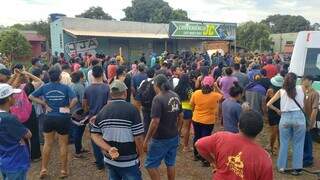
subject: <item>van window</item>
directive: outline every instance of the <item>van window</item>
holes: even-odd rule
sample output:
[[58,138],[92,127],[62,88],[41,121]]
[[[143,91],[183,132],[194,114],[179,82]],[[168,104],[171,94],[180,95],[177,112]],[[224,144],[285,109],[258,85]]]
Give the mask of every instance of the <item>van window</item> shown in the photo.
[[316,77],[318,81],[319,79],[320,81],[320,48],[308,48],[307,51],[305,67],[305,75],[312,75]]

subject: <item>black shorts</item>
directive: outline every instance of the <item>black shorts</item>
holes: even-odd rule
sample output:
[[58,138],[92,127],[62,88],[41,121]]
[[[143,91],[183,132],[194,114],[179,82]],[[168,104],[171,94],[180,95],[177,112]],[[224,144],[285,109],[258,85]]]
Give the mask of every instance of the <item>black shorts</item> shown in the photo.
[[67,135],[69,134],[69,130],[71,127],[71,116],[68,114],[64,115],[46,115],[43,122],[43,132],[45,133],[56,132],[61,135]]

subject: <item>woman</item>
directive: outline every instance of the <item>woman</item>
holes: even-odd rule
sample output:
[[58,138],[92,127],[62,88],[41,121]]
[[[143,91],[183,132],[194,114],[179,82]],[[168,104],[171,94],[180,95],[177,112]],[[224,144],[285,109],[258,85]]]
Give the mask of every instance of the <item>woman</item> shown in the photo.
[[[71,74],[72,83],[70,87],[71,87],[77,98],[77,102],[76,106],[72,109],[71,110],[71,114],[76,116],[72,116],[74,117],[80,117],[84,116],[84,112],[83,111],[81,102],[82,102],[84,96],[85,88],[83,81],[84,81],[84,76],[82,72],[80,71],[76,71]],[[75,155],[73,155],[77,158],[83,158],[82,154],[88,152],[88,151],[83,148],[82,143],[82,139],[85,129],[86,125],[84,124],[77,124],[73,123],[72,125],[72,129],[74,141],[75,149]]]
[[176,88],[175,87],[175,91],[179,96],[182,104],[183,116],[184,121],[183,122],[183,128],[185,131],[183,138],[183,147],[184,145],[183,151],[186,152],[190,151],[189,144],[189,140],[191,124],[192,114],[192,108],[190,102],[190,101],[193,91],[190,81],[189,75],[185,74],[183,74],[180,78],[179,82]]
[[[203,137],[211,135],[212,131],[213,131],[214,125],[219,118],[219,108],[223,95],[214,91],[214,80],[212,76],[206,76],[203,80],[201,89],[194,92],[191,98],[190,103],[193,110],[192,125],[193,123],[194,133],[195,133],[193,143],[195,143],[199,139]],[[194,151],[195,161],[200,160],[203,162],[203,166],[209,166],[210,164],[202,158],[200,156],[194,147]]]
[[[270,108],[269,107],[267,111],[268,115],[268,118],[271,131],[270,138],[270,151],[272,155],[275,155],[276,150],[275,149],[274,145],[277,139],[279,145],[279,124],[281,116],[275,111]],[[280,90],[283,85],[283,77],[279,75],[277,75],[271,79],[271,87],[267,92],[267,96],[266,101],[270,101],[272,97],[276,94],[276,92]],[[279,99],[273,104],[276,108],[280,109],[280,99]]]
[[230,92],[230,88],[233,87],[234,83],[239,81],[238,80],[238,79],[232,75],[233,71],[232,68],[229,67],[225,69],[225,76],[223,76],[218,80],[217,81],[219,82],[219,86],[221,89],[223,93],[224,97],[224,99],[226,99],[230,97],[229,92]]
[[[292,173],[292,175],[300,175],[303,167],[303,153],[304,143],[306,128],[306,120],[304,114],[301,109],[304,105],[304,93],[301,86],[296,86],[297,76],[293,73],[288,73],[285,77],[282,89],[277,92],[267,104],[269,108],[277,112],[281,117],[279,125],[280,141],[280,148],[277,163],[277,168],[282,174],[285,170],[287,164],[288,152],[289,141],[292,140],[292,148],[293,152],[292,159],[292,168],[295,169]],[[280,109],[272,105],[280,98]]]
[[230,97],[222,102],[222,110],[223,124],[224,130],[230,132],[235,133],[239,133],[238,122],[239,124],[240,115],[242,111],[242,110],[241,106],[239,102],[240,102],[242,98],[243,90],[239,85],[237,82],[235,82],[233,87],[231,87],[230,92],[229,91]]
[[[29,96],[32,101],[39,104],[43,105],[46,109],[46,117],[43,122],[44,140],[45,138],[44,145],[42,155],[43,156],[40,174],[40,178],[44,178],[47,174],[49,159],[54,142],[56,131],[58,134],[59,143],[60,149],[60,153],[61,165],[60,178],[64,178],[68,176],[68,135],[70,128],[71,124],[70,111],[77,103],[77,99],[74,93],[71,88],[66,85],[60,84],[61,74],[61,69],[54,67],[49,71],[50,83],[44,85],[35,91]],[[40,98],[42,96],[44,100]]]

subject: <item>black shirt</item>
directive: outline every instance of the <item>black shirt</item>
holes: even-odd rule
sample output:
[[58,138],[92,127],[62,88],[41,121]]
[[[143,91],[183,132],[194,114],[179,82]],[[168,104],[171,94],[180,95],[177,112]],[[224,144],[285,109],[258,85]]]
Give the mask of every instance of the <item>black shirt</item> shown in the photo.
[[151,117],[154,118],[160,118],[160,122],[157,130],[153,138],[156,139],[168,139],[176,137],[178,135],[177,120],[182,108],[181,109],[181,104],[178,95],[172,91],[168,91],[168,92],[158,94],[153,100],[152,104],[151,113]]

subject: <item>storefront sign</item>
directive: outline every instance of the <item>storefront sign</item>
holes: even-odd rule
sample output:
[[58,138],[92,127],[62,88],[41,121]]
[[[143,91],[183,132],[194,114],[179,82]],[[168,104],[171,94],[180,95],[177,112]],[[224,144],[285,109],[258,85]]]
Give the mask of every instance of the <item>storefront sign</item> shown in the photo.
[[170,23],[169,31],[170,33],[170,38],[174,38],[179,39],[179,38],[186,39],[195,39],[199,38],[199,39],[220,40],[235,40],[236,36],[236,24],[232,23],[220,23],[198,22],[182,22],[174,21]]
[[90,39],[77,41],[68,43],[65,46],[65,50],[70,57],[74,54],[76,55],[80,53],[83,54],[86,52],[89,52],[94,54],[96,53],[95,49],[98,47],[98,43],[97,39],[93,38],[95,39]]

